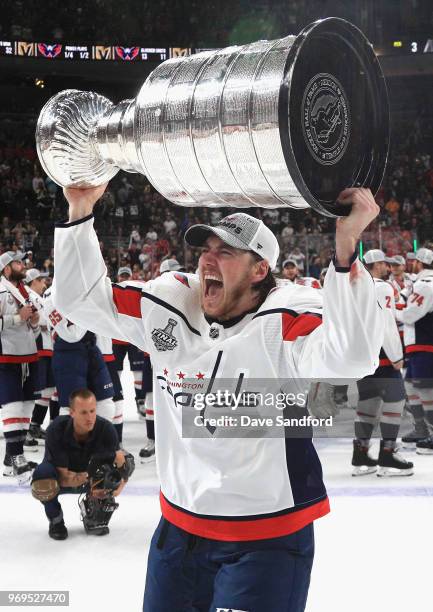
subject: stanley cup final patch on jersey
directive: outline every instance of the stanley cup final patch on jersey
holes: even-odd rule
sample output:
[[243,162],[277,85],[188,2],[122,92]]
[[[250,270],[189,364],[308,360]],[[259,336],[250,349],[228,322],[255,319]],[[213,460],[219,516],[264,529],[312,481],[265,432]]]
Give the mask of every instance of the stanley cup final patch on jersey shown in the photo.
[[177,346],[178,342],[173,333],[173,328],[177,325],[177,321],[173,319],[169,318],[167,324],[164,329],[158,328],[153,329],[151,336],[157,350],[162,351],[173,350]]

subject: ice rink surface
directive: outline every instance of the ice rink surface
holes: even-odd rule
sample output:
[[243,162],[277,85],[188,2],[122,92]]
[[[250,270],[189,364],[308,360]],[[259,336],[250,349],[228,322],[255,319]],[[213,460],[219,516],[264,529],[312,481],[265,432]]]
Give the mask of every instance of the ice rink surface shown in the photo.
[[[316,554],[306,612],[406,612],[410,610],[428,610],[431,606],[431,524],[433,513],[433,456],[420,456],[408,451],[406,457],[415,462],[415,476],[383,479],[374,474],[356,478],[351,477],[352,440],[320,440],[315,443],[321,457],[332,510],[330,514],[315,522]],[[71,593],[69,610],[76,612],[137,612],[141,610],[148,548],[151,535],[159,519],[158,484],[154,461],[142,465],[137,460],[137,468],[130,482],[118,500],[120,504],[110,523],[110,535],[100,538],[86,535],[82,527],[76,495],[60,496],[69,536],[66,541],[53,541],[47,536],[48,524],[41,505],[33,499],[28,488],[17,487],[13,479],[0,476],[0,590],[67,590]],[[137,457],[145,438],[145,423],[138,420],[133,399],[132,375],[125,371],[123,378],[127,388],[124,446]],[[43,453],[28,453],[29,458],[40,461]],[[57,608],[42,606],[37,610],[52,610]],[[1,457],[4,453],[3,438],[0,442]]]

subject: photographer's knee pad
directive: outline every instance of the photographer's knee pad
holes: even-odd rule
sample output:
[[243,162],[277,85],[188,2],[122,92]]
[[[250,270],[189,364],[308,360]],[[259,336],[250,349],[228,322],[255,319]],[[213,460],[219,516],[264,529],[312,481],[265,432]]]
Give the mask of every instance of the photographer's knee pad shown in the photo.
[[52,500],[58,495],[60,491],[60,487],[58,481],[53,478],[42,479],[33,481],[31,486],[31,490],[33,497],[39,501],[43,502],[47,502]]

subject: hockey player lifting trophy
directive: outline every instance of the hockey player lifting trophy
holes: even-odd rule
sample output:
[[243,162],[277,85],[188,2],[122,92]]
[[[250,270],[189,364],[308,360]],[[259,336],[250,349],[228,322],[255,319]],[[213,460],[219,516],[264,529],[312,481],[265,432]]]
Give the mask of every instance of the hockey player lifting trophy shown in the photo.
[[[143,610],[147,612],[182,612],[193,609],[303,612],[305,608],[314,553],[313,522],[330,511],[320,463],[311,439],[243,436],[235,439],[214,436],[215,429],[198,436],[183,436],[182,411],[171,388],[189,377],[215,385],[215,378],[237,380],[284,379],[297,389],[299,379],[362,378],[377,370],[384,325],[371,277],[357,257],[356,244],[362,232],[380,212],[372,194],[379,188],[387,159],[389,121],[386,89],[380,66],[370,44],[358,29],[344,20],[331,18],[314,23],[299,35],[168,60],[152,71],[136,98],[114,105],[99,94],[69,90],[57,94],[43,108],[37,126],[38,155],[45,170],[62,187],[69,204],[69,221],[56,226],[53,300],[68,319],[102,335],[130,342],[149,353],[154,371],[156,458],[161,486],[162,518],[150,545]],[[106,269],[93,226],[93,207],[118,169],[142,173],[165,198],[181,206],[313,208],[322,214],[340,218],[336,224],[335,256],[329,266],[323,292],[300,285],[276,288],[272,273],[281,255],[277,239],[261,220],[237,210],[212,227],[202,224],[190,227],[184,236],[187,244],[201,249],[198,274],[169,272],[141,286],[128,281],[113,286],[106,278]]]

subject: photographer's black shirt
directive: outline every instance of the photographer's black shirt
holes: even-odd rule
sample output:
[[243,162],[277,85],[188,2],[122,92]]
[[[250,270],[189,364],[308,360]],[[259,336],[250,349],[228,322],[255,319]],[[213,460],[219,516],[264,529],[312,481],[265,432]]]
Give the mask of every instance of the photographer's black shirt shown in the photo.
[[48,426],[45,447],[45,453],[44,460],[48,461],[57,467],[64,468],[74,472],[83,472],[87,471],[87,467],[91,456],[97,454],[109,454],[114,452],[119,449],[118,437],[114,426],[107,420],[99,416],[96,417],[96,423],[87,440],[83,442],[79,442],[74,438],[73,421],[70,416],[59,416]]

